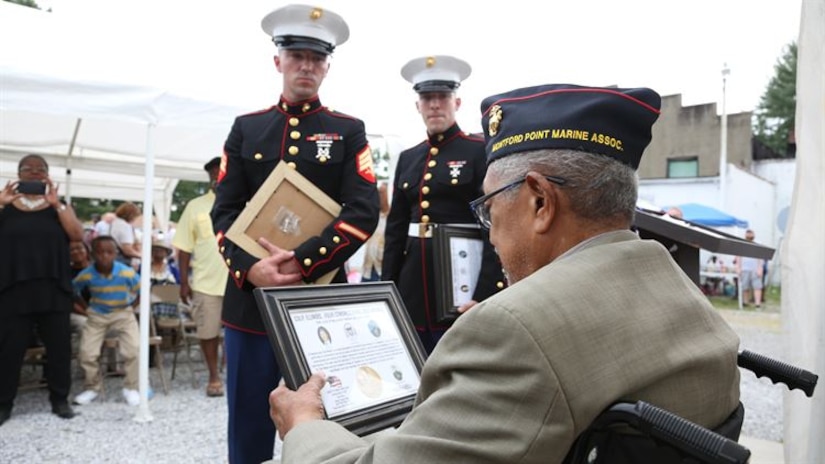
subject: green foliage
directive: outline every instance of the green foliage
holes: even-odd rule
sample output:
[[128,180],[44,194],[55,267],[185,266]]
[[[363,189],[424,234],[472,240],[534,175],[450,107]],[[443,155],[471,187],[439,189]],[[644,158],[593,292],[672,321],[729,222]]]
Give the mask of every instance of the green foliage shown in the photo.
[[[186,205],[190,200],[206,193],[209,187],[209,182],[199,182],[180,180],[173,194],[172,205],[172,210],[170,214],[170,220],[176,222],[178,221]],[[88,223],[93,213],[102,214],[106,212],[112,212],[125,201],[114,200],[82,198],[72,197],[72,204],[81,222]],[[133,202],[140,208],[142,209],[142,202]]]
[[40,8],[35,1],[31,0],[3,0],[6,1],[28,7],[34,8],[36,9],[40,9]]
[[756,138],[777,153],[783,156],[787,156],[790,136],[795,126],[796,92],[797,43],[793,42],[786,46],[783,56],[779,59],[774,67],[775,75],[769,83],[754,114],[753,129]]
[[72,197],[72,205],[79,220],[85,224],[90,221],[92,214],[96,213],[101,215],[107,212],[114,211],[117,206],[123,202],[117,202],[110,200]]
[[209,188],[209,182],[201,182],[180,180],[173,194],[172,205],[172,210],[170,214],[170,221],[178,222],[181,215],[187,203],[191,200],[206,193]]
[[[767,312],[774,311],[778,311],[781,305],[781,288],[774,286],[767,286],[763,291],[763,304],[761,310]],[[738,300],[736,296],[732,297],[728,296],[709,296],[708,298],[712,305],[717,309],[729,309],[733,310],[738,309]],[[746,311],[757,311],[752,304],[743,308]]]

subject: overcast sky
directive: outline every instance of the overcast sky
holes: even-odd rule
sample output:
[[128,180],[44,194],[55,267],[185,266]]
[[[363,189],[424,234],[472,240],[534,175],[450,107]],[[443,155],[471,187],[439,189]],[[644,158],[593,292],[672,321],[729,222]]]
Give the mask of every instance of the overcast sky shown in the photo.
[[[328,0],[314,4],[332,9],[343,16],[351,28],[350,40],[336,50],[330,73],[320,92],[324,104],[365,120],[368,132],[397,135],[405,144],[420,141],[425,132],[414,106],[416,96],[399,71],[410,58],[448,53],[469,61],[474,71],[458,91],[464,102],[457,116],[464,131],[480,132],[479,105],[484,97],[519,87],[549,83],[571,83],[589,85],[649,86],[663,95],[682,94],[683,105],[722,102],[722,64],[730,66],[726,96],[728,113],[753,110],[773,74],[774,65],[788,43],[798,38],[802,0],[696,0],[689,2],[650,0],[577,0],[568,2],[529,0],[487,1],[431,0],[409,1]],[[88,72],[100,79],[117,79],[159,86],[194,97],[214,100],[252,110],[270,106],[279,97],[281,80],[271,61],[275,48],[259,26],[264,14],[285,3],[259,0],[40,0],[39,5],[52,8],[54,20],[69,24],[73,35],[87,45],[77,53],[93,53],[103,66]]]

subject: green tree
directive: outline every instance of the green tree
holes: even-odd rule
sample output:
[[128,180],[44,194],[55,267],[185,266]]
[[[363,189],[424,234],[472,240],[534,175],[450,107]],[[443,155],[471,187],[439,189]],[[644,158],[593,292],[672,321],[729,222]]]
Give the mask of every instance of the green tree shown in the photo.
[[786,46],[783,55],[774,66],[775,74],[769,83],[754,114],[753,129],[756,138],[775,152],[783,156],[789,156],[788,145],[795,126],[797,51],[797,44],[793,42]]
[[187,203],[191,200],[206,193],[209,188],[209,182],[201,182],[182,180],[180,180],[173,194],[172,205],[172,210],[170,214],[170,221],[178,222],[181,215]]
[[37,9],[41,9],[40,8],[35,1],[31,0],[4,0],[6,1],[24,6],[33,8]]
[[92,214],[103,214],[114,210],[122,202],[113,202],[112,200],[104,199],[94,199],[88,198],[72,197],[72,205],[75,210],[77,216],[83,223],[90,221]]

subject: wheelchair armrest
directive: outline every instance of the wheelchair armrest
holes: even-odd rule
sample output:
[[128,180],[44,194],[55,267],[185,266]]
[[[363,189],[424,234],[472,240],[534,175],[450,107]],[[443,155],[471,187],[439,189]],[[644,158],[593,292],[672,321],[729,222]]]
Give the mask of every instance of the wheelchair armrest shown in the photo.
[[781,382],[786,384],[790,390],[799,389],[803,391],[808,397],[812,397],[819,377],[815,374],[797,367],[744,349],[738,356],[737,362],[739,366],[752,371],[758,377],[766,376],[775,384]]
[[714,432],[667,411],[642,401],[634,403],[617,403],[599,416],[590,427],[599,430],[618,423],[625,423],[656,440],[671,446],[701,462],[720,464],[746,464],[750,457],[750,451],[745,447]]

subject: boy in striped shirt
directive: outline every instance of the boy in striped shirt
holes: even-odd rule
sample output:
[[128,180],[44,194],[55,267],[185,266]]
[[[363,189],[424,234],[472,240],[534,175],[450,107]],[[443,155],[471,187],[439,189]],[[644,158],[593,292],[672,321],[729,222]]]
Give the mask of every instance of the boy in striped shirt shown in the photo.
[[99,374],[99,360],[102,344],[108,332],[117,333],[119,352],[124,362],[125,373],[123,397],[130,406],[137,406],[140,402],[140,396],[138,392],[138,368],[139,330],[134,311],[138,303],[138,294],[140,286],[139,277],[134,269],[116,260],[117,254],[117,244],[111,236],[98,236],[92,242],[92,251],[94,263],[79,273],[72,282],[77,296],[86,288],[91,296],[87,306],[82,298],[78,298],[86,308],[88,318],[81,334],[81,342],[79,352],[79,359],[85,374],[84,391],[75,397],[74,402],[81,405],[87,404],[95,399],[100,392],[102,380]]

